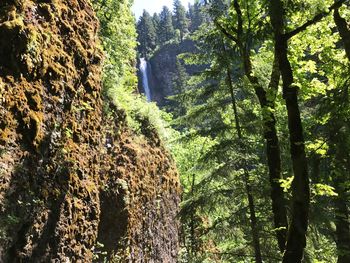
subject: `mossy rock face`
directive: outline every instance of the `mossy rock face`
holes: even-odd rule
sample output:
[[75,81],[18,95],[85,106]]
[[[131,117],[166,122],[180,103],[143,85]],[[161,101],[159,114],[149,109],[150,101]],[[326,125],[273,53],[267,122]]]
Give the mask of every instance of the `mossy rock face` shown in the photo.
[[125,123],[125,114],[111,106],[115,113],[103,116],[101,94],[101,70],[102,52],[98,47],[98,23],[89,1],[79,0],[25,0],[17,1],[3,0],[0,4],[0,262],[102,262],[106,259],[111,262],[176,262],[178,240],[176,216],[179,199],[178,177],[169,156],[162,146],[156,132],[146,129],[143,137],[132,133]]
[[23,51],[25,47],[25,37],[23,34],[24,25],[22,20],[18,18],[14,18],[13,20],[9,21],[2,22],[0,25],[0,68],[1,72],[11,72],[15,74],[19,74],[20,70],[15,67],[19,66],[20,56]]

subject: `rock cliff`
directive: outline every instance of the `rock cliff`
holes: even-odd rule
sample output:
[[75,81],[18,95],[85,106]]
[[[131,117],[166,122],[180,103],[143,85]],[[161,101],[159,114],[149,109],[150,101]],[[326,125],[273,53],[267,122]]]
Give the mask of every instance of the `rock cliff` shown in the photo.
[[103,58],[97,35],[99,23],[88,0],[1,0],[0,5],[0,262],[102,262],[106,259],[110,262],[176,262],[178,239],[176,215],[179,199],[179,188],[178,177],[172,161],[154,130],[144,121],[141,134],[135,134],[126,125],[124,112],[110,104],[108,113],[103,112],[103,102],[101,98],[101,66]]
[[[184,53],[194,53],[196,50],[194,42],[190,40],[185,40],[184,42],[180,43],[167,44],[157,50],[153,56],[149,59],[150,63],[149,72],[149,78],[150,86],[152,89],[152,100],[157,102],[158,106],[165,106],[170,102],[166,101],[168,96],[174,95],[173,86],[173,80],[178,74],[176,67],[177,56]],[[185,65],[186,70],[189,75],[192,76],[202,68],[192,65]],[[139,72],[139,90],[143,91],[141,78],[141,74]]]

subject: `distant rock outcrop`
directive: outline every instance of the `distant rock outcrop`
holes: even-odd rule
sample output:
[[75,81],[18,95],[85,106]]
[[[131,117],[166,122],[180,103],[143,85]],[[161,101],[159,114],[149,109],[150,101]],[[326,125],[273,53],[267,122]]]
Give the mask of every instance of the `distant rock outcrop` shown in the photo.
[[[168,102],[167,101],[167,97],[174,94],[173,91],[173,80],[177,75],[177,71],[176,67],[177,55],[185,53],[194,53],[196,49],[193,41],[190,40],[186,40],[181,43],[177,43],[169,44],[165,45],[155,52],[155,54],[149,59],[151,67],[150,68],[149,81],[152,88],[152,100],[156,102],[160,106],[166,106]],[[191,66],[185,65],[186,70],[189,75],[192,75],[199,70],[197,66]],[[141,91],[143,90],[142,86],[138,87]],[[140,86],[141,85],[142,81],[139,81]],[[138,77],[141,79],[141,76]]]
[[142,126],[142,135],[135,135],[126,125],[124,113],[111,105],[111,114],[103,114],[101,96],[101,69],[102,53],[98,46],[98,23],[89,1],[81,0],[20,0],[1,0],[0,5],[0,262],[104,262],[104,258],[114,262],[176,262],[178,243],[178,227],[176,217],[179,200],[178,176],[173,164],[156,133],[145,120]]

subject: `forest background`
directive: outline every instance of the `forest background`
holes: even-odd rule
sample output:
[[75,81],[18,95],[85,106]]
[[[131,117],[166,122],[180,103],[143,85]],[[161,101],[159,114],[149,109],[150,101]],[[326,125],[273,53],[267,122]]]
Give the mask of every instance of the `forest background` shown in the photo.
[[[349,97],[350,22],[349,0],[268,1],[227,1],[221,0],[196,2],[187,9],[178,0],[174,0],[172,12],[165,6],[159,14],[151,15],[145,11],[136,24],[131,11],[132,2],[128,0],[114,1],[94,0],[100,20],[103,44],[107,57],[104,73],[105,97],[126,111],[129,123],[137,133],[143,120],[150,122],[159,132],[177,164],[183,187],[181,214],[181,249],[178,262],[350,262],[349,194],[350,184],[350,118]],[[147,103],[144,97],[137,94],[136,58],[145,58],[150,61],[163,51],[176,48],[175,65],[167,76],[171,81],[171,94],[157,107],[155,103]],[[156,75],[165,73],[152,72]],[[181,48],[188,45],[192,48]]]

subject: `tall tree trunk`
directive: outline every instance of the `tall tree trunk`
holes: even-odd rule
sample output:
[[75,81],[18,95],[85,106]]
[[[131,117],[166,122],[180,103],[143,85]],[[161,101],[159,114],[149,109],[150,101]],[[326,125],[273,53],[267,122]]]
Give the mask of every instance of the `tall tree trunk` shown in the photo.
[[[250,183],[250,177],[246,162],[243,160],[244,178],[244,182],[246,190],[248,201],[248,205],[250,217],[250,221],[252,234],[255,259],[256,263],[262,263],[261,247],[260,244],[259,232],[257,224],[257,220],[254,201],[251,184]],[[229,66],[227,68],[227,83],[229,87],[231,98],[232,107],[234,112],[237,135],[240,142],[241,149],[243,149],[243,136],[239,119],[236,101],[234,94],[233,84]]]
[[[350,148],[348,144],[344,143],[348,141],[349,136],[347,130],[349,130],[350,126],[345,124],[343,118],[334,112],[329,124],[330,136],[330,155],[333,156],[332,167],[332,180],[335,191],[338,195],[334,200],[336,233],[335,231],[336,244],[338,253],[338,263],[346,263],[350,262],[350,220],[348,204],[349,206],[349,192],[348,194],[350,178]],[[341,108],[348,107],[349,100],[342,94],[337,99],[336,96],[334,102]]]
[[268,91],[271,95],[268,100],[267,93],[260,84],[257,78],[253,75],[250,56],[247,51],[242,51],[242,55],[244,59],[244,63],[245,73],[248,79],[253,86],[261,108],[263,113],[262,116],[264,127],[264,135],[266,146],[267,159],[269,171],[269,175],[271,190],[272,207],[274,219],[274,223],[276,230],[277,239],[280,251],[284,253],[287,236],[288,222],[287,216],[286,201],[283,190],[279,182],[282,178],[281,171],[281,157],[279,141],[276,126],[276,119],[274,114],[275,100],[275,94],[277,93],[280,77],[279,63],[277,57],[275,58]]
[[[349,178],[349,169],[343,169],[345,173],[334,175],[333,181],[335,189],[338,194],[337,198],[335,200],[336,226],[336,241],[338,252],[338,263],[345,263],[350,262],[350,230],[349,221],[350,219],[348,205],[346,201],[348,198],[346,191],[345,186],[348,182],[347,178]],[[345,19],[340,16],[339,9],[334,9],[334,20],[344,45],[347,56],[350,62],[350,29]],[[338,160],[348,160],[348,163],[344,166],[349,168],[349,156],[344,158],[343,154],[349,154],[348,149],[346,150],[341,143],[338,142],[338,152],[337,150],[339,156],[335,158]],[[340,149],[345,150],[345,153],[339,154]]]
[[283,258],[283,263],[294,263],[301,262],[303,258],[304,249],[306,245],[306,235],[308,224],[308,218],[310,198],[309,180],[302,124],[298,102],[297,89],[293,84],[294,80],[293,73],[288,57],[288,39],[284,34],[284,10],[282,0],[271,0],[269,5],[271,21],[274,30],[275,42],[275,49],[279,62],[283,83],[283,94],[286,104],[288,116],[288,123],[290,139],[290,155],[291,155],[294,177],[292,188],[292,213],[290,225],[288,233],[286,248]]
[[338,8],[334,10],[334,20],[335,22],[341,38],[345,48],[346,54],[349,60],[350,60],[350,30],[348,25],[345,19],[341,17],[339,13],[339,9]]
[[[191,215],[190,230],[190,249],[191,253],[190,254],[193,259],[195,257],[197,253],[196,244],[195,225],[195,214],[196,212],[194,208],[194,212],[193,210]],[[191,196],[193,199],[194,195],[195,179],[195,174],[192,174],[191,191]]]
[[249,171],[248,171],[247,167],[244,167],[244,182],[245,184],[246,192],[248,199],[248,203],[250,218],[251,227],[252,231],[253,243],[255,258],[256,263],[263,263],[262,258],[260,244],[259,230],[258,230],[256,213],[255,208],[254,200],[252,192],[252,188],[251,188]]
[[269,173],[269,177],[271,189],[271,197],[274,222],[279,249],[283,254],[285,247],[288,225],[286,202],[283,190],[279,182],[282,178],[281,171],[281,158],[279,141],[276,126],[276,119],[274,114],[275,100],[275,94],[277,93],[280,77],[280,73],[277,56],[275,57],[268,91],[273,96],[268,98],[267,93],[260,84],[257,78],[253,76],[251,59],[249,51],[243,42],[243,19],[241,10],[237,0],[232,3],[234,3],[234,7],[238,16],[238,25],[237,36],[236,38],[229,34],[221,25],[217,23],[218,27],[224,35],[237,44],[241,54],[244,73],[254,88],[255,93],[259,101],[260,106],[263,113],[262,116],[264,127],[264,134],[266,149],[267,162]]
[[338,254],[338,263],[350,263],[350,229],[349,222],[350,218],[346,200],[347,200],[346,193],[344,187],[346,182],[345,178],[343,174],[336,176],[333,180],[335,189],[338,194],[334,202],[335,207],[335,211],[336,217],[335,216],[336,232],[336,242]]
[[[276,230],[277,239],[280,251],[284,253],[287,235],[288,224],[286,204],[286,200],[284,196],[284,192],[280,184],[280,179],[282,179],[281,170],[281,157],[279,141],[277,134],[276,123],[276,119],[274,113],[275,104],[274,102],[275,98],[272,100],[267,99],[266,92],[262,93],[263,88],[262,87],[255,89],[257,95],[263,112],[263,121],[265,134],[267,158],[268,164],[271,189],[272,211],[273,209],[274,222]],[[275,57],[269,88],[269,92],[273,93],[277,93],[280,77],[279,65],[277,57]]]

